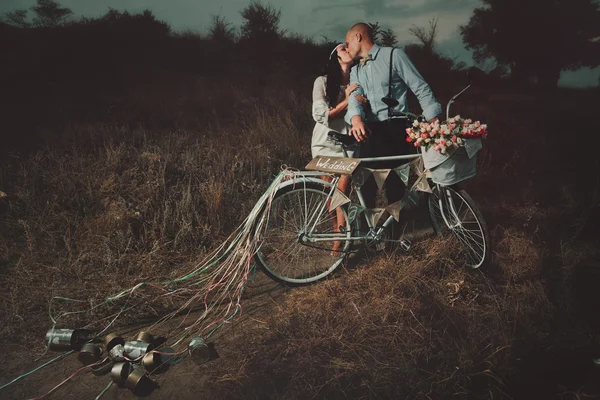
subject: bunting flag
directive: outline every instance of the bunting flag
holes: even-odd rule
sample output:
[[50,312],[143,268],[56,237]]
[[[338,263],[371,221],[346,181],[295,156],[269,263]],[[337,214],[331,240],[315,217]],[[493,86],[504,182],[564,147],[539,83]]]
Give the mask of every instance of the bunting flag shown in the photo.
[[424,171],[424,166],[423,159],[421,156],[410,163],[410,165],[412,165],[414,172],[419,176],[423,175]]
[[408,185],[409,176],[410,172],[410,164],[405,164],[401,166],[394,169],[396,173],[400,178],[405,185]]
[[372,226],[376,226],[377,223],[383,214],[385,210],[384,208],[374,208],[370,209],[366,209],[364,210],[366,218],[370,221],[371,225]]
[[370,170],[374,178],[376,183],[379,190],[381,190],[391,170],[389,169],[374,169]]
[[341,206],[350,202],[351,200],[340,190],[336,187],[332,196],[329,206],[329,210],[330,212]]
[[414,190],[408,190],[402,200],[404,206],[407,206],[411,207],[416,206],[418,203],[418,193]]
[[360,205],[355,203],[351,203],[348,207],[348,218],[350,223],[352,224],[356,219],[358,215],[366,209],[366,208]]
[[360,189],[364,184],[370,177],[372,173],[372,170],[365,168],[359,168],[353,173],[352,178],[352,185],[354,189]]
[[399,222],[399,217],[401,209],[405,206],[403,200],[399,200],[399,201],[393,203],[388,206],[385,210],[386,211],[397,221],[395,222]]
[[432,193],[432,191],[428,182],[425,175],[421,175],[417,181],[415,183],[415,190],[423,192]]

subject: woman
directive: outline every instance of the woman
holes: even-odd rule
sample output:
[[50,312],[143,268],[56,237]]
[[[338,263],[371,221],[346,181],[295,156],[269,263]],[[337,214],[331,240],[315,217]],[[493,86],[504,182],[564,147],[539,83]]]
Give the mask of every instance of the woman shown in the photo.
[[[340,44],[335,47],[331,53],[323,75],[316,78],[313,88],[312,116],[316,123],[313,132],[311,144],[312,157],[323,156],[345,157],[340,145],[328,140],[328,132],[333,131],[343,134],[348,134],[349,127],[343,118],[348,105],[348,99],[351,94],[358,86],[357,84],[349,85],[351,67],[355,63],[344,45]],[[343,174],[338,182],[338,189],[347,194],[350,182],[350,176]],[[339,226],[345,226],[343,214],[339,208],[336,210],[337,218],[335,232],[339,232]],[[333,248],[332,255],[338,255],[341,242],[335,241]],[[355,95],[363,106],[367,101],[366,97]],[[351,148],[348,152],[348,156],[352,157],[354,152]]]

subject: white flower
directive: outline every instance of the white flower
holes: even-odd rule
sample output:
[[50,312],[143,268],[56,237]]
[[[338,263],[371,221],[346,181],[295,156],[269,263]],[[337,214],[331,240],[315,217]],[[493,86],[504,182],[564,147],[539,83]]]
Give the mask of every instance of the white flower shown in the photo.
[[414,120],[412,126],[416,128],[417,127],[419,126],[419,122],[418,120]]
[[460,144],[462,144],[463,140],[459,137],[457,139],[457,143]]
[[426,144],[427,143],[430,143],[431,139],[429,138],[425,139]]

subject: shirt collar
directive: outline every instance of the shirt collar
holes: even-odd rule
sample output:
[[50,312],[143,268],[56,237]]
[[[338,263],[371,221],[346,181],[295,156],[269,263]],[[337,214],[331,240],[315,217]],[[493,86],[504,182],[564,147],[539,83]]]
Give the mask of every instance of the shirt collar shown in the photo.
[[373,60],[375,60],[380,49],[380,48],[381,47],[376,44],[374,44],[371,49],[370,48],[369,54]]

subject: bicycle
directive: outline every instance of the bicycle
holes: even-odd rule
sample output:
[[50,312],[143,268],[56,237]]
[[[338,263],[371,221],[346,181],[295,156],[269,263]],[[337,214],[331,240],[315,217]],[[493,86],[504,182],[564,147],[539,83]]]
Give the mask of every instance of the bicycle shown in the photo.
[[[387,238],[388,229],[394,218],[392,214],[380,225],[369,218],[365,218],[368,230],[361,232],[361,220],[358,216],[366,207],[360,187],[355,188],[358,204],[348,200],[332,208],[340,175],[321,171],[289,172],[289,179],[279,184],[271,203],[262,233],[262,242],[254,257],[255,261],[271,279],[289,285],[299,285],[312,283],[326,278],[338,268],[353,248],[355,243],[360,243],[368,248],[380,248],[385,242],[396,241]],[[478,206],[465,190],[456,185],[444,186],[433,182],[424,174],[418,180],[426,180],[431,192],[428,196],[429,215],[434,232],[439,235],[453,234],[460,248],[459,255],[463,257],[466,265],[472,268],[479,268],[488,260],[490,253],[490,236],[487,226]],[[360,158],[364,162],[419,159],[423,154],[416,154],[382,157]],[[351,137],[332,132],[330,137],[342,145],[345,153]],[[401,211],[413,199],[417,189],[415,184],[406,192],[405,199],[399,206]],[[396,240],[404,250],[408,250],[411,244],[407,239]],[[344,225],[336,227],[338,208],[343,216]],[[468,86],[450,100],[446,111],[448,116],[451,103],[466,90]],[[420,117],[410,113],[394,112],[411,119]],[[342,243],[338,251],[331,251],[333,242]],[[322,179],[325,174],[330,179]]]

